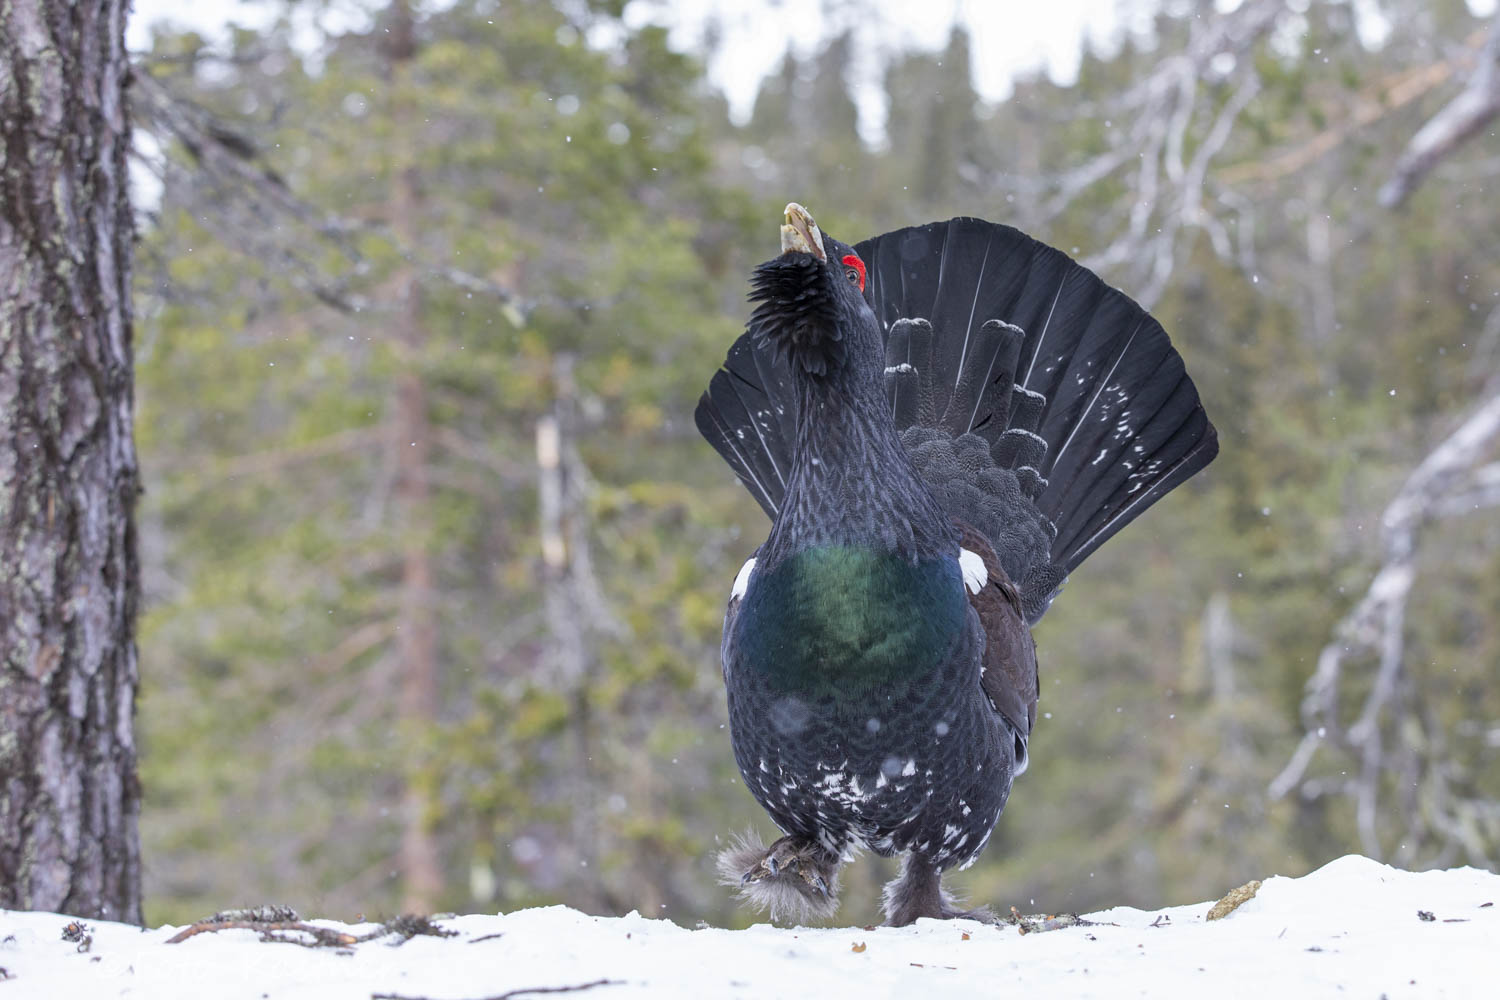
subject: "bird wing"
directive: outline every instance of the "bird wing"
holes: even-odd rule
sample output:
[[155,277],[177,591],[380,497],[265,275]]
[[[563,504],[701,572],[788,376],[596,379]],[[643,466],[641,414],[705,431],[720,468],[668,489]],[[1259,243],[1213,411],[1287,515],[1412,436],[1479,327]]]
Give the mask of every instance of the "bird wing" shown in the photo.
[[982,660],[981,687],[996,710],[1010,722],[1018,735],[1018,753],[1024,754],[1026,741],[1034,725],[1039,691],[1038,671],[1034,640],[1023,615],[1021,595],[1002,567],[988,538],[971,526],[955,518],[955,524],[961,533],[961,548],[980,557],[985,571],[982,586],[968,588],[970,603],[978,615],[987,641]]
[[757,548],[755,552],[743,565],[736,576],[731,588],[730,596],[726,609],[722,632],[720,657],[725,683],[729,684],[731,667],[731,656],[730,641],[734,623],[737,618],[741,599],[746,593],[761,550]]

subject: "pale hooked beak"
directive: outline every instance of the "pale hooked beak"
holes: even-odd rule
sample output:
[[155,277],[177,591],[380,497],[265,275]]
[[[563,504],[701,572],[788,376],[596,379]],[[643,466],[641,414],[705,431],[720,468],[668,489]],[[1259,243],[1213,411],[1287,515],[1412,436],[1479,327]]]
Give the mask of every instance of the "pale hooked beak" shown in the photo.
[[822,262],[827,260],[826,252],[823,245],[822,234],[810,213],[802,206],[796,203],[788,203],[784,211],[785,222],[781,227],[781,248],[783,253],[797,252],[810,253]]

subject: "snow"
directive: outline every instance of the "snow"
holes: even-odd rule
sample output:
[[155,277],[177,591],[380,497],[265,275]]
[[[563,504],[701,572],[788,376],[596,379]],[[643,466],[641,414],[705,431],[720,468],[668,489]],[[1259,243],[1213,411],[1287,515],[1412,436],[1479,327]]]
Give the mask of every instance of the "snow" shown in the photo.
[[[1471,997],[1491,994],[1500,966],[1500,875],[1470,868],[1412,873],[1350,855],[1301,878],[1268,877],[1257,894],[1220,921],[1205,920],[1212,901],[1151,911],[1121,907],[1085,916],[1098,924],[1021,935],[1016,927],[924,920],[909,928],[690,929],[633,914],[620,918],[592,917],[562,906],[438,920],[454,937],[417,936],[396,947],[379,939],[338,950],[262,942],[253,930],[217,931],[168,945],[177,927],[144,931],[125,925],[91,921],[89,950],[60,939],[70,917],[0,910],[0,1000],[99,998],[317,998],[327,1000],[391,995],[449,1000],[528,994],[525,988],[600,985],[560,995],[595,998],[782,997],[907,997],[940,989],[957,996],[1150,997],[1315,997]],[[376,926],[309,921],[358,935]]]

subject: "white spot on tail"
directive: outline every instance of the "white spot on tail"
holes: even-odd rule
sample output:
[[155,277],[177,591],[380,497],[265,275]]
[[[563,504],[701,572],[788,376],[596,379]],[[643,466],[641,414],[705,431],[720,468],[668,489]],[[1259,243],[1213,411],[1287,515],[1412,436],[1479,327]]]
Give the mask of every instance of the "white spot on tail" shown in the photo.
[[987,584],[987,572],[982,558],[975,552],[961,548],[959,557],[959,561],[965,585],[971,593],[976,594]]
[[742,567],[734,580],[730,596],[731,600],[742,598],[747,591],[750,578],[756,562],[756,558],[750,558]]

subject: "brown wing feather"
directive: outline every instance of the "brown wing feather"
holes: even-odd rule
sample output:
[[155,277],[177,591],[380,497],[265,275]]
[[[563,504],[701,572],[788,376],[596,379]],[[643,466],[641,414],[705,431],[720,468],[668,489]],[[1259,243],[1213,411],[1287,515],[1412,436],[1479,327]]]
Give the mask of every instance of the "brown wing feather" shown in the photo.
[[1033,637],[1024,619],[1019,591],[1006,574],[988,540],[970,525],[956,519],[954,523],[961,532],[961,545],[980,556],[987,572],[987,583],[977,594],[969,593],[969,600],[978,615],[987,640],[983,658],[982,688],[996,709],[1010,721],[1023,736],[1029,736],[1035,722],[1038,697],[1038,671]]

